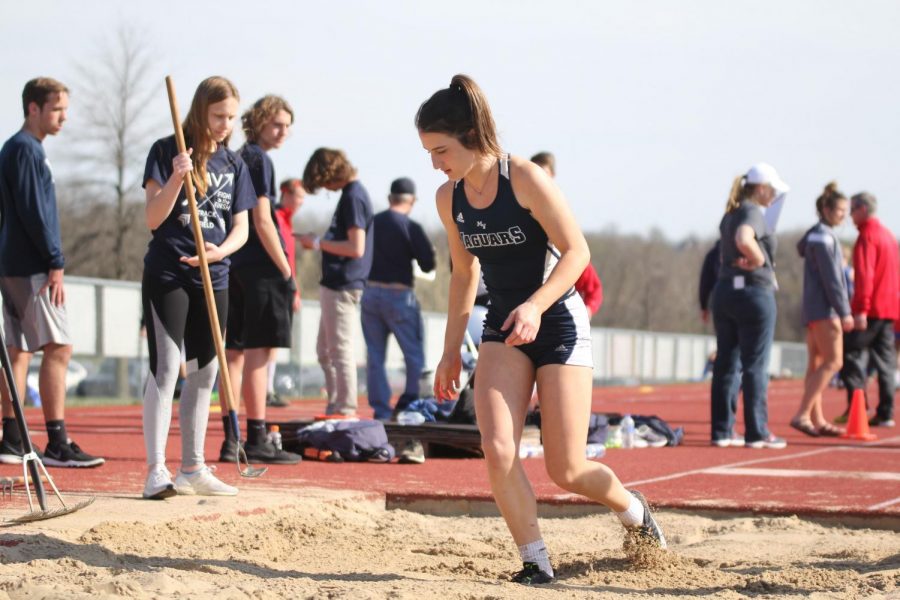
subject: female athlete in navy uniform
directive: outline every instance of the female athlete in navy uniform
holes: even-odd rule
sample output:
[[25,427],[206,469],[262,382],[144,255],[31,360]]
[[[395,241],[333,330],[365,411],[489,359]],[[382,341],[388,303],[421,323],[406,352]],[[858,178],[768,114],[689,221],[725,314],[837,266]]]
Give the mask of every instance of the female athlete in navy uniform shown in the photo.
[[665,539],[641,493],[627,491],[607,466],[586,460],[585,451],[591,402],[592,358],[588,314],[573,285],[590,260],[586,241],[558,188],[541,168],[525,159],[504,154],[497,141],[494,121],[484,94],[471,78],[456,74],[449,87],[438,91],[420,107],[415,119],[422,144],[431,156],[434,168],[442,170],[449,178],[437,191],[437,207],[448,236],[453,265],[444,352],[435,373],[434,394],[442,399],[456,395],[461,367],[460,348],[478,284],[480,264],[491,301],[484,327],[475,387],[476,413],[493,494],[520,552],[524,567],[512,579],[526,585],[553,581],[553,571],[538,525],[535,497],[518,457],[518,448],[535,380],[541,402],[544,454],[549,475],[559,486],[597,501],[614,510],[628,531],[665,547]]
[[[149,470],[143,494],[147,499],[162,499],[176,494],[233,495],[239,490],[218,480],[204,463],[204,447],[211,393],[218,369],[191,226],[192,222],[182,180],[190,172],[197,192],[197,203],[220,326],[225,324],[227,311],[229,256],[246,242],[248,234],[247,211],[256,205],[257,199],[245,162],[227,146],[238,110],[239,96],[234,84],[221,77],[209,77],[200,83],[182,127],[189,150],[179,154],[173,135],[159,140],[151,148],[145,168],[146,220],[152,234],[145,259],[142,291],[151,373],[144,392],[143,427]],[[187,375],[178,406],[182,441],[181,467],[173,483],[165,466],[165,450],[183,343]]]

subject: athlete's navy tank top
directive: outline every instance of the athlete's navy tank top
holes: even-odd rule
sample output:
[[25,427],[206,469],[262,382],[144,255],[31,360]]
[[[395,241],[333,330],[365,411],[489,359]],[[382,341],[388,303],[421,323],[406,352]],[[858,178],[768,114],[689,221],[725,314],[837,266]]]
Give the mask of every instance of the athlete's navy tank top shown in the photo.
[[465,194],[463,181],[456,181],[452,198],[452,213],[465,249],[479,259],[491,304],[491,311],[505,316],[534,293],[546,280],[559,258],[559,252],[549,241],[546,233],[530,212],[520,205],[514,195],[510,180],[508,154],[499,160],[500,173],[496,197],[488,207],[481,209],[472,207]]

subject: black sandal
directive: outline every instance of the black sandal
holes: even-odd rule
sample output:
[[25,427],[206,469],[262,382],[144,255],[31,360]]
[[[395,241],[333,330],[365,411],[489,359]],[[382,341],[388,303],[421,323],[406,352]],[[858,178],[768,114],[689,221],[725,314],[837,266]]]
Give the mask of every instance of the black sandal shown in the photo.
[[794,429],[811,437],[820,437],[820,430],[813,426],[810,421],[805,421],[793,420],[790,422],[790,426]]

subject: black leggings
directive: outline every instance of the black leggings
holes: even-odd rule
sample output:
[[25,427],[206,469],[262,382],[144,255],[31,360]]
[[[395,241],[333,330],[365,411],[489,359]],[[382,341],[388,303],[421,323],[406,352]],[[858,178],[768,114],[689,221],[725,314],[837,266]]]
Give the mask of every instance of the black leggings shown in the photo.
[[[181,348],[184,347],[187,376],[181,394],[179,406],[179,419],[182,435],[182,466],[202,465],[204,461],[203,452],[211,393],[217,373],[216,353],[204,296],[202,289],[178,287],[163,284],[154,277],[145,275],[142,286],[142,296],[148,344],[151,375],[144,390],[143,426],[148,465],[165,464],[165,448],[171,416],[173,398],[181,361]],[[228,289],[214,291],[220,326],[224,325],[227,314]]]

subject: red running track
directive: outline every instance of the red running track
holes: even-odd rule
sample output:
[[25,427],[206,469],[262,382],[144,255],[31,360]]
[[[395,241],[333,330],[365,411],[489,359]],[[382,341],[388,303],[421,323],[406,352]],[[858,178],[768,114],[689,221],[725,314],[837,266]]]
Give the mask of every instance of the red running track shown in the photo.
[[[802,386],[800,381],[777,381],[770,386],[769,407],[771,430],[789,441],[786,450],[710,447],[709,384],[600,388],[594,390],[593,411],[656,415],[686,430],[684,444],[676,448],[609,450],[604,460],[628,486],[639,487],[655,505],[666,508],[822,516],[876,518],[900,524],[900,430],[877,428],[878,440],[866,443],[804,436],[787,425],[798,404]],[[329,463],[306,461],[294,466],[272,466],[260,480],[242,480],[231,463],[220,465],[218,474],[227,482],[246,487],[302,489],[309,487],[358,490],[383,495],[390,504],[411,507],[424,500],[432,508],[447,500],[489,503],[491,496],[482,459],[429,459],[424,465]],[[145,472],[140,406],[68,408],[66,420],[70,436],[89,452],[107,457],[107,464],[97,469],[54,469],[50,472],[61,491],[140,496]],[[523,461],[538,499],[544,506],[583,507],[591,503],[565,492],[550,481],[540,458]],[[270,421],[308,418],[324,410],[322,401],[295,401],[290,407],[269,409]],[[215,459],[223,437],[220,414],[211,414],[206,456]],[[47,442],[39,408],[25,410],[36,443],[42,447]],[[825,398],[826,415],[833,416],[844,410],[845,393],[830,389]],[[171,469],[178,465],[180,442],[176,416],[172,426],[167,455]],[[0,477],[21,474],[21,467],[0,465]]]

